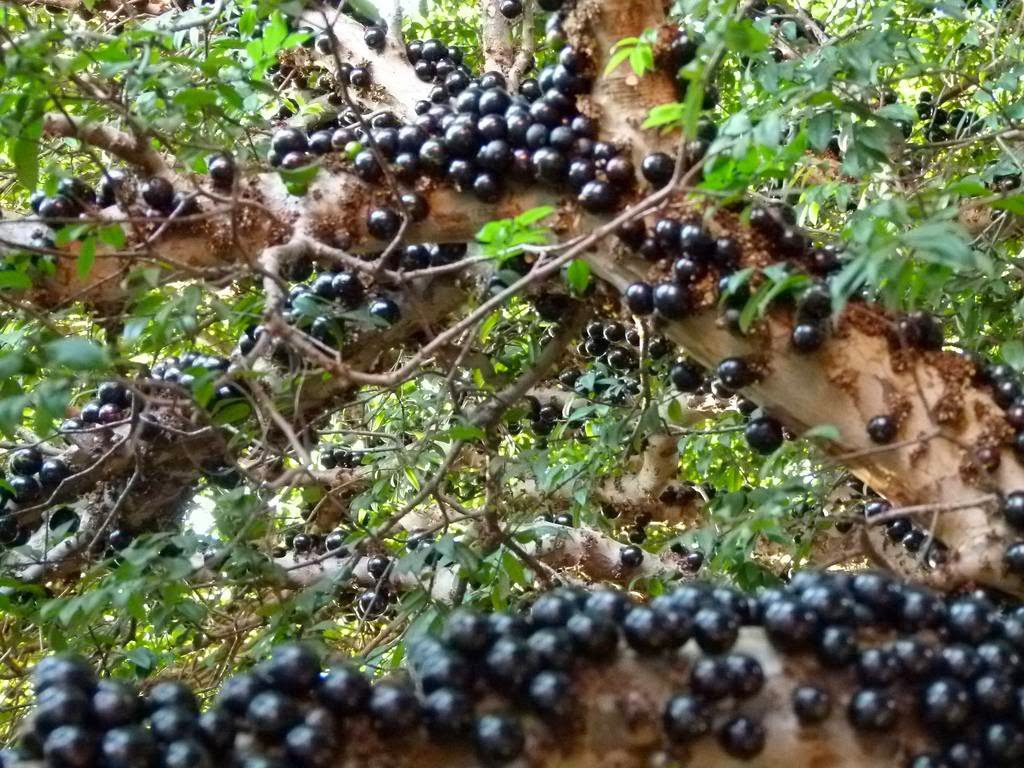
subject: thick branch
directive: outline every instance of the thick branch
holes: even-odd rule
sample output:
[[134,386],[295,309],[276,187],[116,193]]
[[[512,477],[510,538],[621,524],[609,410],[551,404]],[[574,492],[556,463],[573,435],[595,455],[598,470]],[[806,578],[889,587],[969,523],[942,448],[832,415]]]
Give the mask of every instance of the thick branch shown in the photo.
[[67,115],[56,113],[49,113],[44,119],[43,130],[47,135],[71,138],[76,138],[89,145],[105,151],[152,176],[166,176],[169,170],[161,155],[144,141],[109,126],[75,121]]
[[506,75],[512,68],[514,57],[511,28],[510,22],[498,11],[498,0],[479,0],[480,4],[482,27],[481,37],[485,71],[496,71]]

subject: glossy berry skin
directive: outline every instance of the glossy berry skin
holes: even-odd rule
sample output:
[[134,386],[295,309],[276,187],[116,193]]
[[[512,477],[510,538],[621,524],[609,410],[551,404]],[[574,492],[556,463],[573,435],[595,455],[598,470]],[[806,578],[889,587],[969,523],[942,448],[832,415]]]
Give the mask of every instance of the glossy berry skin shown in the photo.
[[371,687],[369,681],[363,674],[349,666],[337,666],[332,668],[324,675],[316,692],[318,699],[332,711],[340,715],[353,715],[363,711],[369,699]]
[[806,354],[816,351],[821,348],[825,340],[825,333],[821,325],[816,323],[804,322],[794,326],[791,336],[791,343],[794,349],[798,352]]
[[279,739],[293,726],[301,720],[301,713],[297,706],[292,699],[279,692],[270,690],[259,693],[250,701],[246,711],[246,722],[258,735],[270,739]]
[[525,738],[519,721],[511,716],[500,714],[487,714],[478,718],[473,727],[473,739],[477,754],[485,763],[503,763],[512,761],[519,757],[525,746]]
[[388,570],[391,563],[390,558],[381,555],[377,555],[370,558],[367,564],[367,571],[374,579],[378,581],[384,577]]
[[422,706],[422,712],[425,725],[431,738],[443,742],[452,741],[466,736],[471,731],[473,720],[473,702],[464,692],[451,688],[442,688],[432,692],[425,697]]
[[359,66],[360,67],[353,67],[349,76],[349,80],[351,85],[357,88],[363,89],[369,87],[372,81],[370,73],[367,68]]
[[1014,491],[1006,495],[1002,503],[1002,512],[1008,524],[1018,530],[1024,530],[1024,491]]
[[386,297],[379,297],[370,303],[368,307],[368,311],[371,316],[378,318],[389,324],[394,324],[400,319],[401,315],[400,309],[394,301]]
[[606,213],[614,209],[617,202],[617,196],[612,186],[602,180],[592,180],[583,185],[578,198],[581,206],[587,211],[593,213]]
[[619,638],[618,628],[612,619],[596,615],[576,614],[566,624],[566,629],[577,653],[587,658],[600,662],[607,661],[613,658],[617,649]]
[[878,444],[887,444],[891,442],[895,439],[897,430],[897,424],[894,418],[888,415],[878,415],[870,419],[866,428],[869,436],[872,441]]
[[519,17],[523,11],[523,6],[521,0],[502,0],[499,6],[500,13],[506,18],[511,20]]
[[671,698],[666,702],[662,719],[662,725],[669,740],[678,744],[690,742],[699,739],[711,731],[711,713],[707,711],[704,704],[697,697],[687,694],[679,694]]
[[638,567],[642,564],[644,555],[643,550],[639,547],[632,545],[621,547],[619,551],[619,559],[622,566],[630,569]]
[[51,687],[63,687],[68,691],[75,690],[85,692],[91,692],[97,683],[95,674],[89,664],[83,657],[69,653],[61,653],[43,658],[33,669],[31,677],[33,688],[37,695]]
[[146,697],[146,704],[150,711],[166,707],[177,707],[194,713],[199,711],[199,702],[194,693],[188,685],[179,681],[164,681],[156,684],[148,693]]
[[386,41],[386,34],[384,29],[378,26],[368,26],[364,32],[364,41],[368,47],[372,50],[379,52],[384,48]]
[[641,172],[644,177],[653,187],[658,188],[664,187],[671,180],[675,167],[674,161],[669,155],[659,152],[647,154],[641,163]]
[[1017,575],[1024,575],[1024,542],[1018,541],[1009,546],[1004,553],[1004,563],[1010,573]]
[[260,672],[274,688],[297,695],[306,693],[314,688],[319,681],[320,673],[320,663],[315,653],[308,647],[298,642],[275,647],[270,659],[260,667]]
[[895,700],[883,690],[872,688],[864,688],[857,691],[850,700],[847,710],[848,719],[856,729],[870,731],[887,731],[894,726],[898,718],[898,710]]
[[142,766],[150,765],[156,750],[155,745],[149,731],[137,725],[131,725],[110,730],[103,735],[100,748],[103,758],[104,764],[110,768],[135,768]]
[[730,390],[738,390],[753,382],[754,376],[748,364],[743,358],[731,357],[721,361],[717,367],[716,372],[718,377],[724,386]]
[[751,420],[746,427],[744,433],[748,443],[755,452],[763,454],[770,454],[779,448],[784,440],[782,425],[774,418],[767,416],[763,416]]
[[401,214],[390,208],[376,208],[369,211],[367,218],[367,229],[371,236],[381,240],[390,240],[398,234],[402,221]]
[[442,637],[446,645],[462,653],[473,656],[482,652],[486,649],[490,636],[489,622],[486,616],[466,609],[460,609],[455,611],[448,617]]
[[93,719],[102,729],[108,729],[128,725],[136,719],[141,712],[141,702],[136,692],[128,686],[119,682],[110,680],[104,680],[99,682],[91,700]]
[[686,288],[674,282],[660,282],[653,287],[653,299],[654,307],[658,314],[667,319],[681,319],[686,316],[690,307],[690,301]]
[[13,497],[16,502],[23,504],[31,501],[37,498],[41,491],[41,487],[39,482],[35,476],[21,475],[13,475],[7,481],[13,492]]
[[817,614],[813,611],[792,599],[786,598],[770,602],[765,608],[762,619],[766,631],[772,643],[786,650],[796,649],[807,646],[814,638],[818,629],[819,621]]
[[42,466],[43,460],[41,452],[35,448],[23,448],[13,453],[10,460],[9,468],[11,473],[15,475],[28,476],[33,475],[39,472]]
[[211,157],[208,161],[208,171],[215,188],[222,190],[226,190],[231,188],[234,182],[236,171],[234,160],[230,155],[223,154],[219,154]]
[[174,189],[172,184],[167,180],[161,177],[154,177],[144,181],[140,188],[140,192],[143,199],[150,207],[159,212],[168,213],[174,208]]
[[86,728],[75,725],[65,725],[57,728],[47,736],[43,745],[43,753],[48,765],[63,768],[89,768],[93,765],[98,748],[95,736]]
[[743,760],[750,760],[757,756],[764,749],[766,738],[766,733],[763,725],[752,718],[741,715],[732,718],[723,725],[718,734],[718,740],[724,751],[733,756]]
[[831,696],[826,690],[810,684],[794,687],[791,697],[792,707],[801,725],[811,725],[820,723],[827,719],[831,712]]
[[404,732],[416,726],[420,719],[419,705],[412,690],[404,686],[391,683],[380,683],[372,687],[367,708],[375,722],[375,726],[381,731],[396,734]]
[[[654,310],[654,290],[650,284],[642,282],[638,282],[628,285],[624,292],[624,300],[630,312],[637,315],[650,315]],[[1024,492],[1021,496],[1022,520],[1024,520]]]
[[687,360],[683,360],[675,363],[671,368],[669,372],[669,377],[676,389],[682,392],[694,392],[702,385],[704,378],[704,372],[697,364]]
[[[746,698],[756,695],[762,690],[765,682],[765,677],[763,668],[757,660],[744,654],[733,653],[725,657],[725,669],[733,697]],[[702,648],[728,650],[734,643],[736,639],[715,639],[713,644],[707,642],[709,636],[705,635],[705,639]],[[730,627],[727,634],[722,634],[721,638],[730,638],[732,631]],[[719,612],[726,613],[731,613],[723,607]],[[700,634],[697,641],[701,643]],[[707,652],[720,652],[710,650]]]
[[731,611],[725,608],[706,607],[699,610],[694,617],[693,633],[698,644],[703,651],[710,654],[724,653],[734,645],[738,637],[739,621]]

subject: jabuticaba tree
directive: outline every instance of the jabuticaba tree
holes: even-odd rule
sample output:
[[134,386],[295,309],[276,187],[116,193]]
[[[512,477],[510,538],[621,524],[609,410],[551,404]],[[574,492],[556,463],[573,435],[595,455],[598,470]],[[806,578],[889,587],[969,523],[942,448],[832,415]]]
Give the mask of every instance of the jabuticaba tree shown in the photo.
[[[440,3],[406,19],[402,7],[288,2],[92,3],[69,0],[0,7],[4,83],[0,301],[5,473],[0,486],[0,585],[10,706],[0,717],[13,748],[8,760],[57,766],[210,764],[223,759],[246,765],[666,764],[1018,765],[1024,753],[1018,598],[1024,593],[1024,397],[1018,313],[1017,3],[946,8],[881,0],[864,7],[604,0]],[[391,676],[370,685],[354,670],[319,673],[326,655]],[[186,685],[145,681],[143,698],[107,678],[188,679],[206,705]],[[102,684],[85,663],[49,653],[70,647],[102,666]],[[801,563],[843,566],[839,574],[793,573]],[[675,585],[713,575],[723,586]]]
[[343,659],[323,661],[314,646],[279,644],[268,659],[228,680],[205,709],[189,685],[165,679],[140,695],[129,683],[98,678],[84,658],[64,654],[42,659],[31,674],[35,697],[18,752],[8,752],[4,765],[22,765],[26,756],[42,756],[48,765],[131,767],[229,764],[243,766],[373,766],[582,765],[646,766],[653,763],[708,765],[803,765],[1014,766],[1024,757],[1024,716],[1018,702],[1024,622],[980,597],[943,597],[876,572],[830,574],[803,570],[785,587],[753,597],[730,588],[694,582],[640,604],[621,591],[564,588],[540,594],[526,613],[454,611],[436,631],[409,640],[407,671],[372,682]]

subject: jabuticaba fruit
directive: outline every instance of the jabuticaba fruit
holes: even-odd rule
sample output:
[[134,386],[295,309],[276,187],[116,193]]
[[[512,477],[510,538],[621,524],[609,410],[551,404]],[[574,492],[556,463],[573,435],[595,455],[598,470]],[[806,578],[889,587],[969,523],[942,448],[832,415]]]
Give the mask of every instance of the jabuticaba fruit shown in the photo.
[[1024,661],[1024,610],[1004,611],[979,596],[940,596],[879,573],[797,572],[787,585],[752,596],[714,584],[688,583],[642,604],[623,591],[562,588],[543,594],[523,614],[453,612],[435,635],[409,642],[406,671],[373,682],[347,663],[323,669],[320,654],[303,643],[278,646],[269,659],[227,681],[204,712],[187,685],[163,681],[141,696],[124,683],[98,680],[86,661],[65,654],[42,659],[31,675],[36,698],[2,764],[132,768],[185,765],[294,766],[648,766],[653,764],[785,766],[1020,766],[1024,757]]

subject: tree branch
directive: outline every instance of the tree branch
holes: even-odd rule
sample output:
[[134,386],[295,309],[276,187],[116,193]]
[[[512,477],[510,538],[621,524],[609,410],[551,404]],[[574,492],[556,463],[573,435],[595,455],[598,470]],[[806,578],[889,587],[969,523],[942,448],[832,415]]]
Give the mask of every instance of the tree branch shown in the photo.
[[161,155],[154,149],[130,135],[108,126],[75,121],[71,118],[61,113],[49,113],[44,117],[43,130],[46,135],[72,138],[76,138],[85,143],[105,151],[153,176],[168,176],[169,169]]

